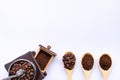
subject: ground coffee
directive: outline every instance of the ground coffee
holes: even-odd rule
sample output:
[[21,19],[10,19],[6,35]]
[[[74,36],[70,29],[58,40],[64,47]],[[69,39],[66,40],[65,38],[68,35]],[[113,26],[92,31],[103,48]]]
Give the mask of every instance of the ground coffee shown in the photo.
[[15,75],[18,70],[21,69],[25,70],[24,76],[23,77],[19,77],[19,79],[18,77],[10,79],[13,80],[20,80],[18,79],[22,80],[33,80],[34,79],[35,71],[33,67],[29,62],[25,61],[17,61],[19,62],[15,62],[12,66],[9,72],[9,76],[14,75]]
[[76,61],[76,59],[75,55],[71,52],[67,52],[63,57],[62,62],[63,60],[64,66],[65,68],[71,70],[73,69]]
[[36,57],[35,59],[36,59],[38,63],[42,70],[44,70],[50,59],[51,59],[52,55],[49,54],[42,50],[40,50],[40,51]]
[[87,53],[83,56],[82,60],[81,64],[82,62],[82,67],[86,70],[91,70],[93,66],[94,62],[94,60],[91,54]]
[[107,54],[105,54],[101,56],[99,62],[101,68],[105,70],[107,70],[111,67],[112,63],[112,61],[109,55]]

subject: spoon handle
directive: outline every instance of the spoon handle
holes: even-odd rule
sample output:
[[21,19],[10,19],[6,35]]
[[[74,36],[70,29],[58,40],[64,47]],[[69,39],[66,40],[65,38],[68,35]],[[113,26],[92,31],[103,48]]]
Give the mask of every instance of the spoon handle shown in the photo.
[[86,80],[89,80],[90,76],[90,74],[88,73],[86,73]]
[[108,80],[106,79],[109,77],[105,76],[103,78],[104,80]]
[[3,80],[10,80],[12,78],[18,77],[18,75],[13,75],[11,76],[10,76],[6,78],[2,79]]
[[107,80],[108,79],[108,75],[109,71],[105,71],[101,70],[102,71],[103,79],[103,80]]
[[89,76],[86,76],[86,80],[89,80]]
[[90,80],[90,75],[91,71],[83,70],[85,74],[86,80]]
[[72,80],[72,72],[70,70],[68,73],[68,80]]
[[68,76],[68,80],[72,80],[72,70],[70,70],[66,69],[66,71]]

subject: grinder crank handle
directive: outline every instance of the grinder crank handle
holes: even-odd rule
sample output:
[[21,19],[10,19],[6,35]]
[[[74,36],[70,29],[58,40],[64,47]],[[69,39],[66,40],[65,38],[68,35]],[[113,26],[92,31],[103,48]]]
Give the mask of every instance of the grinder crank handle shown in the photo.
[[22,74],[23,76],[25,71],[21,69],[19,69],[16,73],[15,75],[12,75],[6,78],[2,79],[3,80],[9,80],[13,78],[21,76],[22,78]]

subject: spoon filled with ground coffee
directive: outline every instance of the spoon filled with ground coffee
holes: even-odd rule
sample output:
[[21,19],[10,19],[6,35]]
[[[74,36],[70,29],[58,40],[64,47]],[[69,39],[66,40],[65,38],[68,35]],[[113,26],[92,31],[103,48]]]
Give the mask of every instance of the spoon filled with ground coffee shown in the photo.
[[91,70],[92,70],[94,64],[94,60],[93,56],[89,53],[87,53],[83,55],[81,63],[83,68],[83,70],[85,74],[86,78],[86,80],[89,80]]
[[68,80],[72,80],[72,73],[76,60],[76,59],[75,55],[71,52],[66,52],[63,57],[62,62],[63,60],[64,68],[65,68],[68,75]]
[[107,80],[108,76],[108,74],[110,71],[112,65],[112,61],[111,57],[107,54],[104,54],[100,57],[99,62],[100,70],[101,70],[103,77],[104,80]]

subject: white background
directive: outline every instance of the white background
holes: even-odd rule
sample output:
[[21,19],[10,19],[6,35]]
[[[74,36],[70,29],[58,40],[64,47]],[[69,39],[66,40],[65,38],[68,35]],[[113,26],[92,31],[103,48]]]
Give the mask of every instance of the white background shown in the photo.
[[120,11],[120,0],[0,0],[0,80],[8,76],[7,72],[4,67],[4,64],[27,52],[28,51],[35,51],[38,49],[38,45],[41,44],[45,46],[50,45],[53,47],[50,49],[57,53],[57,55],[47,70],[48,75],[47,76],[44,80],[67,80],[67,75],[63,67],[62,61],[62,57],[66,51],[72,51],[75,55],[77,59],[77,60],[73,73],[72,78],[73,76],[73,80],[85,80],[85,76],[84,75],[81,67],[80,60],[83,54],[87,52],[89,52],[94,55],[95,63],[93,70],[91,74],[90,80],[102,80],[102,76],[99,70],[98,63],[99,58],[102,53],[108,53],[111,55],[113,62],[112,68],[110,73],[109,76],[108,80],[119,80],[120,78],[120,69],[119,71],[120,65]]

